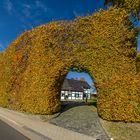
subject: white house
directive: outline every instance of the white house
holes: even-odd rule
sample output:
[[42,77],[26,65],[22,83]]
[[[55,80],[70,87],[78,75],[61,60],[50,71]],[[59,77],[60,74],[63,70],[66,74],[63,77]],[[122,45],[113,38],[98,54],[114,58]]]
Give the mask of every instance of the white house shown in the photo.
[[76,79],[77,80],[73,79],[65,79],[62,86],[61,91],[61,100],[82,100],[86,99],[87,96],[87,99],[90,99],[91,95],[90,88],[91,88],[89,84],[85,81],[78,80]]

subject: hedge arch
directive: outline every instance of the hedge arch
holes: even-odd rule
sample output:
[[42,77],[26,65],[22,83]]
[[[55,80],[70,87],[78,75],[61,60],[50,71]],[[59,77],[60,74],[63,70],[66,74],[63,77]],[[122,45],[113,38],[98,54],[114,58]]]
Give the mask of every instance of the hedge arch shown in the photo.
[[133,27],[125,10],[121,9],[110,8],[109,10],[105,11],[101,10],[93,15],[84,17],[79,17],[73,21],[69,22],[65,21],[53,22],[46,25],[43,25],[21,34],[4,52],[0,54],[0,104],[1,106],[36,114],[52,114],[59,111],[61,107],[60,96],[61,84],[63,83],[64,79],[68,72],[73,67],[77,67],[89,73],[91,77],[95,80],[98,93],[98,101],[97,106],[99,115],[104,119],[113,120],[140,122],[140,90],[138,84],[140,81],[139,75],[136,69],[136,46],[137,34]]

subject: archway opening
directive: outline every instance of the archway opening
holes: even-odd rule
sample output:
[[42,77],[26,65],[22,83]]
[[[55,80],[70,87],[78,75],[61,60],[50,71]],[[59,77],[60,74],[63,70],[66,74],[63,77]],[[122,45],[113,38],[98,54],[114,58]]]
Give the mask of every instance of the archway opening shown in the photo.
[[71,106],[86,105],[94,105],[96,108],[97,98],[97,91],[95,86],[95,82],[88,73],[82,70],[78,70],[77,68],[72,68],[74,69],[70,69],[63,82],[61,86],[61,89],[60,98],[62,105],[62,109],[65,106]]
[[[99,138],[101,134],[102,135],[105,135],[101,128],[99,124],[98,118],[98,114],[96,106],[97,98],[97,93],[95,85],[95,82],[90,75],[86,72],[82,70],[82,71],[76,68],[72,69],[70,69],[61,85],[61,94],[60,98],[61,102],[61,111],[59,116],[51,120],[50,123],[52,123],[58,126],[68,129],[91,136]],[[96,129],[97,133],[97,134],[90,132],[95,132]]]

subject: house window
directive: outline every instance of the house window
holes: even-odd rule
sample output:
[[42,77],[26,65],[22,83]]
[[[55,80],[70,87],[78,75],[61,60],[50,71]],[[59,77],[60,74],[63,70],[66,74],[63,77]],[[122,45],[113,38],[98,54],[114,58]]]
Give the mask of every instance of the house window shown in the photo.
[[66,95],[63,93],[60,95],[63,97]]
[[72,97],[75,97],[75,94],[72,94]]
[[76,92],[75,97],[79,97],[79,94],[77,93]]
[[71,94],[68,94],[68,97],[71,97]]

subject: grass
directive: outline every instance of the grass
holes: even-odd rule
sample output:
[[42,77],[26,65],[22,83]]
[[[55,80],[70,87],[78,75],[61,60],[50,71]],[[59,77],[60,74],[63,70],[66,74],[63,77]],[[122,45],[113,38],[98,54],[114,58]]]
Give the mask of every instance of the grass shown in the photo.
[[59,113],[54,113],[56,114],[48,115],[39,115],[40,119],[45,122],[57,117],[61,114]]
[[[102,126],[108,135],[110,137],[114,139],[112,140],[140,140],[140,123],[131,123],[119,122],[107,121],[100,118],[100,123],[101,121]],[[96,97],[92,97],[86,104],[85,100],[75,100],[75,104],[76,103],[80,103],[80,102],[84,104],[94,105],[96,109],[96,105],[97,99]],[[41,117],[43,121],[47,121],[58,116],[59,116],[59,112],[58,114],[50,115],[42,115]],[[65,106],[64,110],[66,111],[70,108],[72,107],[68,105],[69,106]],[[66,101],[62,101],[66,103],[68,102]],[[74,102],[74,101],[67,101],[70,102]]]
[[100,119],[100,121],[103,127],[109,136],[115,140],[140,140],[140,123],[130,123],[120,122],[116,122],[108,121]]
[[[107,121],[100,118],[100,121],[104,129],[109,136],[110,137],[114,139],[112,140],[140,140],[140,123],[131,123],[119,122]],[[96,107],[97,98],[94,96],[89,100],[88,100],[87,104],[91,104],[95,106]]]

